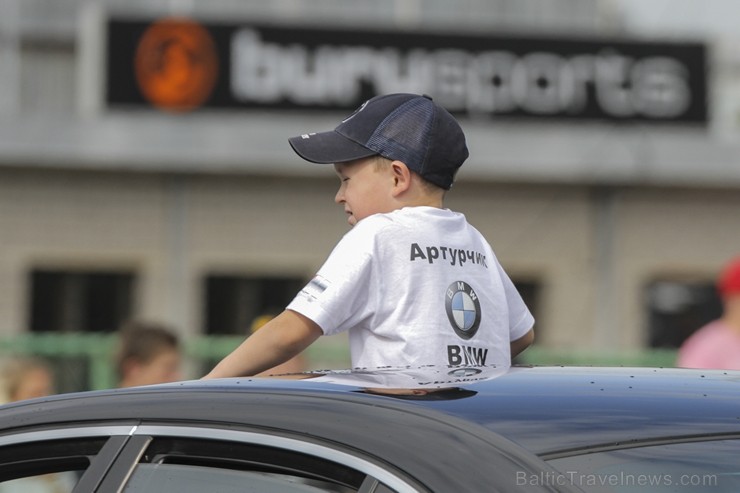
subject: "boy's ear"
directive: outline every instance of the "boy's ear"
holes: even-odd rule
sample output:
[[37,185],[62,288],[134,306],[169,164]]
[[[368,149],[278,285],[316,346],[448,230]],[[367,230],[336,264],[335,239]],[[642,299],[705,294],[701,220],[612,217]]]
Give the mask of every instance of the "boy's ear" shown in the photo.
[[397,195],[407,190],[410,186],[412,178],[411,173],[406,164],[400,161],[392,161],[391,168],[394,180],[394,195]]

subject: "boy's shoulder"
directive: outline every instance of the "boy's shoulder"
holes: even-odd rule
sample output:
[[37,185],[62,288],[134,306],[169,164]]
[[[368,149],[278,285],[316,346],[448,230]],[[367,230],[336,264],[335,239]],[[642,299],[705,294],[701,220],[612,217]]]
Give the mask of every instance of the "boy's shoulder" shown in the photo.
[[395,210],[385,214],[381,214],[397,220],[403,220],[408,218],[429,220],[444,219],[448,220],[453,218],[464,219],[464,215],[446,208],[442,208],[429,206],[407,206]]
[[390,212],[374,214],[366,217],[353,226],[344,236],[342,240],[343,243],[353,243],[362,249],[373,249],[372,245],[388,236],[394,236],[399,232],[409,230],[410,226],[416,227],[413,221],[409,221],[408,213],[398,210]]
[[367,217],[358,223],[353,229],[357,229],[359,225],[361,230],[379,230],[392,229],[396,227],[403,228],[414,228],[441,220],[449,221],[455,219],[465,219],[463,215],[446,209],[440,209],[432,207],[426,207],[419,206],[415,207],[405,207],[385,213],[378,213]]
[[440,209],[429,207],[406,207],[389,212],[371,215],[356,224],[346,235],[347,237],[362,238],[366,241],[370,238],[382,238],[389,236],[429,233],[435,231],[443,232],[460,226],[460,221],[464,221],[469,228],[467,222],[463,214],[444,209]]
[[375,236],[395,227],[399,224],[398,217],[393,215],[393,212],[389,213],[379,213],[368,216],[357,223],[346,233],[345,237],[362,237]]

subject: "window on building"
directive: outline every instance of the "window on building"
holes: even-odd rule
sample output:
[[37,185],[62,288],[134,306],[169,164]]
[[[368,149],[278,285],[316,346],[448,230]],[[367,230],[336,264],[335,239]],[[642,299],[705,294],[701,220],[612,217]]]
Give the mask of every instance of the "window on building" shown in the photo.
[[[538,281],[530,278],[520,278],[512,277],[512,281],[520,294],[525,304],[535,318],[537,338],[542,336],[542,327],[546,325],[543,322],[540,317],[541,311],[539,306],[540,302],[540,296],[541,286]],[[513,360],[513,364],[520,363],[516,358]]]
[[132,302],[134,273],[126,271],[101,271],[36,269],[31,272],[30,318],[30,330],[34,332],[113,332],[132,314]]
[[[29,332],[66,334],[79,333],[109,333],[115,331],[132,313],[134,274],[128,271],[98,271],[67,269],[34,269],[29,274]],[[46,344],[43,349],[35,347],[33,351],[44,357],[54,367],[56,391],[66,392],[90,389],[90,358],[82,351],[72,354],[67,350]]]
[[517,289],[523,300],[526,305],[537,321],[538,317],[540,292],[540,284],[536,280],[530,279],[526,279],[512,278],[512,281]]
[[647,285],[645,299],[647,304],[649,345],[654,348],[677,348],[695,331],[707,323],[719,317],[722,311],[721,301],[716,289],[714,281],[692,281],[656,280]]
[[245,335],[257,317],[267,314],[275,315],[281,312],[306,283],[305,279],[298,277],[272,277],[225,275],[210,275],[205,278],[205,298],[204,333],[211,335]]

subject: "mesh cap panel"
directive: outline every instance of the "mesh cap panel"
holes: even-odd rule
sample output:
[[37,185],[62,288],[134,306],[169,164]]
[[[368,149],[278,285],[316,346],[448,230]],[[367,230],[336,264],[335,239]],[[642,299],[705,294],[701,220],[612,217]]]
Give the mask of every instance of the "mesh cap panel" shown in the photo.
[[409,168],[419,173],[423,172],[432,131],[432,125],[434,117],[434,107],[429,100],[419,98],[407,102],[396,109],[383,120],[367,142],[367,147],[377,152],[382,156],[390,159],[403,161]]

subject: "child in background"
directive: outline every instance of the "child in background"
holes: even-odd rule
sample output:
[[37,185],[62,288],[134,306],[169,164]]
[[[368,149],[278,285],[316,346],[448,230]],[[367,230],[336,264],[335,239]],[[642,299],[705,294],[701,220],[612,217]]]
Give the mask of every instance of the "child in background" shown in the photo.
[[120,329],[120,338],[116,360],[119,380],[119,387],[127,387],[174,382],[182,379],[181,368],[181,351],[179,339],[174,330],[164,325],[139,321],[130,321]]

